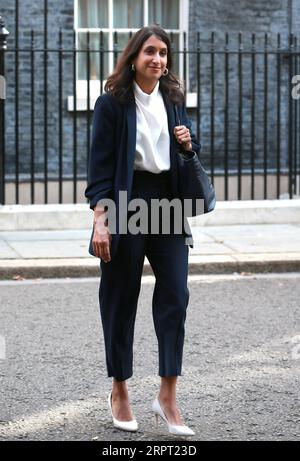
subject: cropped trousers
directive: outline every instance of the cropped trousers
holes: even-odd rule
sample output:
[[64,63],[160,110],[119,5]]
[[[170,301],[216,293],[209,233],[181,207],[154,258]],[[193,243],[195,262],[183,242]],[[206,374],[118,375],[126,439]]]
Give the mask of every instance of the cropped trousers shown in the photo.
[[[116,253],[110,262],[105,263],[101,260],[101,277],[99,291],[100,312],[104,336],[107,372],[108,376],[120,381],[130,378],[133,373],[133,351],[134,329],[144,261],[146,255],[155,276],[155,283],[152,300],[152,312],[155,331],[158,340],[159,364],[158,374],[162,377],[181,375],[185,328],[186,312],[189,299],[189,292],[187,284],[189,247],[186,243],[184,234],[175,234],[172,222],[169,234],[163,233],[160,224],[158,233],[141,233],[133,234],[129,232],[120,236],[119,245]],[[171,179],[169,171],[156,174],[144,171],[135,171],[131,198],[143,198],[149,205],[150,211],[150,200],[154,198],[159,199],[165,198],[172,199],[171,190]],[[128,219],[136,212],[128,211]],[[149,228],[152,215],[149,214]]]

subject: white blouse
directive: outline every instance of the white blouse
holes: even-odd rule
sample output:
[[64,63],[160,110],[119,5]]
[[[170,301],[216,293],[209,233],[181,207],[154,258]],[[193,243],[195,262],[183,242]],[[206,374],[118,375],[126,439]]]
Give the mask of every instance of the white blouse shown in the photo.
[[170,169],[170,143],[167,113],[161,93],[159,90],[159,80],[151,94],[144,93],[134,79],[133,84],[136,106],[137,129],[136,140],[136,151],[134,165],[134,170],[146,170],[155,173]]

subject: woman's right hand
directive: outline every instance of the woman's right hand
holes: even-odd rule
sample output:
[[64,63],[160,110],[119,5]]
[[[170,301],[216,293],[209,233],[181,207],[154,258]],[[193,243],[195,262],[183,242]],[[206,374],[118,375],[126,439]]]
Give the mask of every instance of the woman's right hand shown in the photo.
[[110,262],[111,259],[110,254],[110,245],[112,238],[107,223],[107,217],[105,212],[94,211],[94,231],[92,243],[93,249],[94,254],[105,262]]

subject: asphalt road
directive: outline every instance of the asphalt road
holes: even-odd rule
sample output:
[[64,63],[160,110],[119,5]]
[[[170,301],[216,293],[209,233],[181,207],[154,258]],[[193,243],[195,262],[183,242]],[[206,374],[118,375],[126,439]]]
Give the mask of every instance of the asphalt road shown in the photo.
[[[163,423],[156,430],[150,405],[159,387],[157,343],[152,320],[151,303],[154,281],[152,277],[144,277],[136,321],[134,351],[134,375],[128,382],[133,411],[140,426],[138,433],[127,433],[113,428],[107,404],[107,397],[112,381],[106,375],[102,328],[98,305],[98,279],[72,279],[0,282],[0,305],[1,313],[0,336],[0,440],[152,440],[156,441],[177,440],[165,430]],[[300,440],[300,314],[300,274],[275,274],[271,275],[194,276],[189,279],[190,296],[186,324],[186,335],[182,376],[178,378],[178,401],[184,420],[197,434],[189,440]]]

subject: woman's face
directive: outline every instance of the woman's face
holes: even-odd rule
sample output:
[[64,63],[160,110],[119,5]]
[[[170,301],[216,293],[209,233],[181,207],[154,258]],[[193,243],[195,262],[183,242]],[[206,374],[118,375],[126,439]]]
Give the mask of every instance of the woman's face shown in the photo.
[[164,71],[167,66],[167,44],[158,38],[154,34],[144,42],[140,51],[137,57],[133,62],[135,64],[136,74],[136,78],[144,80],[153,82],[157,82],[162,75]]

